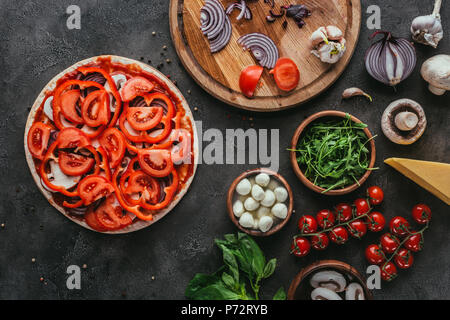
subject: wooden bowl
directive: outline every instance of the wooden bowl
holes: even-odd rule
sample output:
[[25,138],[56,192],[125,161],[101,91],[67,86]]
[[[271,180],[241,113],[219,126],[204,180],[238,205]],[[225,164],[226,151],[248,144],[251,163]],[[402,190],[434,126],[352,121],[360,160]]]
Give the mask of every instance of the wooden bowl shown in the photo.
[[321,260],[323,261],[318,261],[302,269],[293,280],[289,288],[287,296],[288,300],[311,300],[310,295],[313,289],[309,283],[310,277],[318,271],[330,270],[334,270],[343,274],[347,279],[352,278],[352,282],[358,282],[363,288],[366,301],[374,299],[371,292],[368,288],[365,280],[358,271],[347,263],[335,260]]
[[[251,170],[246,171],[236,178],[231,185],[228,191],[227,198],[227,205],[228,213],[230,218],[233,222],[241,231],[253,236],[268,236],[273,234],[277,232],[283,228],[291,217],[293,209],[293,196],[292,189],[284,178],[279,174],[271,170],[263,168]],[[275,178],[279,183],[284,186],[288,193],[288,199],[286,200],[288,203],[288,213],[286,218],[277,224],[274,224],[270,230],[266,232],[264,232],[257,230],[249,229],[242,227],[233,212],[233,199],[235,194],[235,190],[238,183],[245,178],[247,178],[256,175],[260,173],[265,173],[272,177],[271,179]]]
[[[303,173],[297,161],[296,152],[294,151],[290,151],[291,164],[295,173],[305,186],[314,191],[321,194],[336,196],[347,194],[359,188],[368,178],[373,170],[367,170],[365,174],[359,179],[358,183],[348,186],[342,189],[333,190],[323,193],[325,189],[318,186],[311,182]],[[316,113],[311,116],[302,122],[295,132],[291,142],[291,149],[295,150],[297,147],[298,141],[304,131],[311,123],[320,118],[326,118],[337,117],[346,118],[347,113],[339,111],[329,110]],[[371,157],[369,168],[373,168],[376,160],[376,152],[375,143],[372,134],[366,127],[364,131],[370,141]],[[363,122],[351,115],[351,120],[356,123],[361,123]]]

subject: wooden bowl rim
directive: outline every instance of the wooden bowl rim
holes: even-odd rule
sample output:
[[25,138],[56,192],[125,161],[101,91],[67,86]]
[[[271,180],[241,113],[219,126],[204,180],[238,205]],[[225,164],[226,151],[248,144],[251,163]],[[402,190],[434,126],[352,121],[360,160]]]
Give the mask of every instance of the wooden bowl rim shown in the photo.
[[341,261],[335,260],[320,260],[309,265],[301,270],[295,277],[292,281],[288,290],[287,300],[294,300],[295,294],[302,281],[312,274],[322,269],[334,269],[341,272],[345,272],[351,275],[356,278],[363,288],[366,300],[372,300],[373,296],[371,292],[368,288],[364,279],[357,269],[353,267],[347,263]]
[[[295,173],[302,183],[311,190],[324,195],[337,196],[347,194],[359,188],[368,178],[372,172],[372,170],[367,170],[363,176],[355,183],[345,188],[337,190],[333,190],[323,193],[325,189],[315,185],[304,175],[298,164],[295,151],[290,151],[291,164]],[[316,120],[323,117],[340,117],[345,118],[347,114],[349,114],[353,122],[358,123],[363,123],[361,120],[350,114],[345,112],[333,110],[324,110],[326,111],[317,112],[306,119],[299,125],[294,134],[291,143],[291,149],[296,149],[298,141],[301,135],[308,126],[310,124]],[[371,133],[367,127],[364,131],[370,140],[371,152],[371,158],[369,168],[374,168],[376,157],[376,148],[372,133]]]
[[[227,197],[227,208],[228,214],[233,223],[242,231],[250,235],[260,237],[269,236],[277,232],[283,228],[291,218],[293,210],[293,193],[291,188],[287,181],[278,173],[269,169],[263,168],[258,168],[245,171],[236,178],[231,185],[228,190]],[[273,176],[282,183],[288,192],[289,202],[288,209],[288,213],[286,218],[266,232],[262,232],[257,230],[248,229],[241,226],[235,216],[233,210],[233,198],[237,184],[242,180],[250,176],[258,174],[259,173],[266,173],[271,176]]]

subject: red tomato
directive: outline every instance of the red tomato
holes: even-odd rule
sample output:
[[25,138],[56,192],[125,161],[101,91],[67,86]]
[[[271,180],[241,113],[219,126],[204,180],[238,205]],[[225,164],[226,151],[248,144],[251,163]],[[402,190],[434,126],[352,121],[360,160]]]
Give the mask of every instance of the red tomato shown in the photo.
[[367,195],[369,199],[370,204],[373,205],[377,205],[381,204],[384,198],[384,194],[382,189],[380,187],[376,186],[372,186],[367,189]]
[[159,107],[129,107],[127,114],[127,120],[131,126],[136,130],[141,131],[149,130],[157,126],[161,122],[164,112],[163,108]]
[[260,79],[264,69],[263,67],[254,65],[255,66],[250,66],[244,69],[241,73],[239,82],[240,88],[242,92],[245,96],[249,98],[253,97],[254,93],[255,90]]
[[347,242],[349,236],[347,230],[343,227],[336,227],[329,232],[329,237],[331,241],[337,244],[343,244],[346,242]]
[[351,205],[350,205],[346,203],[339,203],[335,208],[335,213],[337,221],[338,221],[341,223],[349,221],[352,217],[353,216],[352,209]]
[[299,237],[295,238],[291,246],[291,253],[298,257],[303,257],[307,255],[310,251],[311,246],[309,241],[306,238],[302,237]]
[[108,124],[110,119],[110,107],[109,105],[110,101],[109,96],[107,92],[103,90],[98,90],[89,94],[84,100],[81,113],[84,123],[91,127],[97,127]]
[[335,218],[333,214],[330,210],[325,209],[320,211],[319,211],[316,217],[318,224],[322,229],[326,229],[333,226],[335,222]]
[[329,239],[327,235],[323,233],[320,233],[320,234],[313,236],[311,240],[312,247],[317,250],[323,250],[327,248],[329,244]]
[[380,244],[383,251],[388,254],[392,254],[399,248],[400,242],[397,237],[389,233],[385,233],[387,234],[382,235],[380,239]]
[[90,206],[87,211],[85,215],[84,214],[85,221],[88,225],[89,226],[93,229],[100,232],[104,232],[108,230],[100,224],[95,211],[94,210],[94,206]]
[[299,82],[300,77],[300,73],[297,66],[294,61],[288,58],[280,58],[277,62],[275,68],[269,72],[274,76],[274,78],[276,83],[279,88],[284,91],[291,91],[297,87]]
[[137,193],[141,193],[144,200],[147,202],[155,204],[158,203],[161,195],[161,189],[159,184],[157,180],[140,170],[139,170],[132,173],[128,181],[128,184],[124,192],[124,193],[129,195]]
[[113,186],[105,177],[101,176],[94,175],[90,175],[81,180],[77,188],[79,196],[83,201],[84,205],[89,205],[98,200],[111,194],[114,190]]
[[74,89],[65,92],[61,94],[59,99],[61,108],[61,112],[66,119],[76,124],[82,124],[83,120],[80,116],[77,111],[77,103],[80,98],[81,94],[79,89]]
[[116,168],[121,162],[125,154],[126,150],[126,146],[125,139],[122,133],[118,129],[114,128],[107,128],[102,135],[99,140],[101,145],[107,152],[110,163],[109,164],[111,168]]
[[143,171],[151,176],[160,178],[168,176],[172,171],[173,167],[173,163],[171,159],[171,155],[170,151],[162,149],[145,149],[140,151],[139,150],[138,159],[139,163]]
[[130,79],[126,82],[121,90],[121,94],[123,102],[128,102],[133,100],[135,98],[151,91],[155,88],[154,84],[147,79],[143,77],[138,76]]
[[301,217],[298,224],[299,230],[300,230],[302,234],[308,234],[315,233],[317,230],[317,222],[313,216],[309,215],[305,215]]
[[408,222],[405,218],[401,217],[398,216],[391,219],[390,224],[390,230],[393,234],[398,236],[403,237],[410,233],[410,226]]
[[413,263],[414,260],[413,255],[410,251],[404,248],[401,248],[395,256],[394,261],[397,266],[402,269],[407,269],[411,267]]
[[419,204],[415,206],[414,206],[412,210],[412,214],[414,221],[415,221],[419,224],[424,224],[428,223],[431,219],[432,215],[431,210],[427,205],[423,204]]
[[370,210],[370,206],[366,199],[363,199],[361,198],[354,201],[354,205],[356,209],[356,216],[360,216],[365,214],[369,212]]
[[363,237],[367,232],[367,228],[365,223],[359,220],[355,220],[350,223],[348,228],[351,235],[354,237],[359,239]]
[[385,260],[385,256],[383,252],[378,245],[374,244],[367,246],[365,253],[366,259],[367,259],[369,263],[373,264],[378,265],[382,264]]
[[95,162],[94,159],[85,156],[72,153],[65,152],[63,151],[59,151],[58,163],[61,170],[64,174],[71,176],[80,176],[88,172],[93,166]]
[[58,146],[63,149],[70,148],[74,148],[83,147],[87,146],[91,144],[89,139],[80,129],[74,128],[67,128],[62,130],[58,133],[57,140]]
[[397,276],[397,269],[394,263],[390,262],[388,262],[381,267],[381,276],[384,281],[390,281],[396,278]]
[[48,125],[41,122],[35,122],[30,129],[28,133],[27,140],[28,149],[32,155],[32,156],[41,160],[44,158],[44,154],[47,149],[48,144],[50,137],[51,130],[52,128]]
[[385,226],[386,223],[385,218],[380,212],[373,212],[371,213],[370,213],[367,220],[368,222],[368,227],[370,231],[375,232],[379,232],[383,230]]
[[104,202],[95,210],[95,214],[98,222],[101,227],[109,231],[121,229],[131,224],[132,220],[130,216],[124,215],[124,211],[122,207],[116,202],[116,198],[114,194],[108,196]]
[[422,250],[423,246],[423,242],[422,235],[419,233],[415,234],[414,234],[408,237],[404,244],[404,247],[409,250],[413,252],[418,252]]

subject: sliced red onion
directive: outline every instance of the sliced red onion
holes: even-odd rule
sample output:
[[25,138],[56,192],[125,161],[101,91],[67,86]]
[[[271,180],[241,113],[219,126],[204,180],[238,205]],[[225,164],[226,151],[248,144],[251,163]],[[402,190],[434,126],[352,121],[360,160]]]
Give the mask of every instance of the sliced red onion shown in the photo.
[[217,0],[206,0],[205,4],[201,10],[201,28],[202,32],[206,35],[208,39],[212,39],[216,38],[223,29],[225,25],[225,20],[226,16],[224,6]]
[[365,61],[365,65],[368,72],[372,77],[381,82],[388,85],[394,86],[409,77],[416,65],[417,59],[415,50],[412,44],[406,39],[393,37],[390,32],[381,31],[377,31],[370,37],[372,38],[379,34],[385,35],[382,39],[372,44],[366,52]]
[[[243,17],[247,20],[251,20],[253,15],[250,9],[245,3],[245,2],[246,1],[241,1],[241,3],[237,2],[233,3],[228,6],[226,10],[226,14],[229,15],[232,13],[234,9],[236,9],[240,10],[240,14],[238,15],[237,20],[241,20],[242,18]],[[243,16],[242,15],[241,17],[242,12],[244,12]],[[244,6],[242,3],[244,2]]]
[[246,50],[250,50],[255,58],[261,66],[271,69],[275,67],[276,63],[279,58],[279,52],[275,44],[272,39],[265,35],[261,33],[250,33],[239,38],[238,43]]
[[210,42],[210,49],[212,53],[215,53],[223,49],[229,42],[231,38],[232,32],[232,26],[229,17],[227,16],[225,20],[225,26],[221,33],[214,39],[213,38]]

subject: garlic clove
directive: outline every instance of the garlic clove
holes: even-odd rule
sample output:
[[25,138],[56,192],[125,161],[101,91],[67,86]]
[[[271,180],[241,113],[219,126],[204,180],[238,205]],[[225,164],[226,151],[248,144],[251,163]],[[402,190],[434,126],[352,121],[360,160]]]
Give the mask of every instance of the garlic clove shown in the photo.
[[412,23],[411,28],[412,37],[415,42],[431,46],[435,49],[443,37],[443,29],[440,18],[439,18],[434,15],[428,15],[426,16],[420,16],[415,18]]

